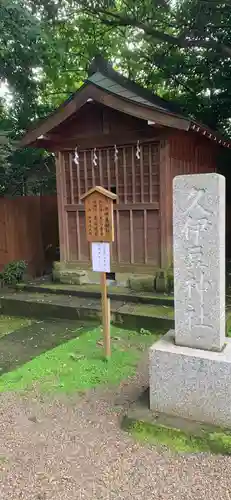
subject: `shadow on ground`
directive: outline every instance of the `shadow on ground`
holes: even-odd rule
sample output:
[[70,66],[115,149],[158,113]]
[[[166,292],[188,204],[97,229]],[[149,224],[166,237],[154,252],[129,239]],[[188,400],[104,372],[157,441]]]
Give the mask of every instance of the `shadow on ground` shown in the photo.
[[41,354],[84,333],[84,332],[92,330],[97,326],[95,323],[89,323],[71,320],[54,320],[36,321],[29,326],[27,326],[19,329],[0,338],[0,375],[13,370],[31,360]]

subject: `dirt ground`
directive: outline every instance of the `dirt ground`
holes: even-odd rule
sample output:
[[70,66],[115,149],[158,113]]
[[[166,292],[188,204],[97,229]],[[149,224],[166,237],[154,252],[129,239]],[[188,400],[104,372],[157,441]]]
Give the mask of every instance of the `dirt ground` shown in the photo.
[[147,384],[147,363],[143,361],[140,366],[138,375],[115,389],[96,390],[81,396],[56,398],[51,401],[34,392],[28,396],[20,397],[15,394],[1,394],[0,399],[0,500],[100,500],[143,500],[188,500],[192,499],[203,500],[231,499],[231,458],[201,454],[193,455],[176,455],[163,448],[158,448],[139,444],[120,428],[120,422],[125,410]]

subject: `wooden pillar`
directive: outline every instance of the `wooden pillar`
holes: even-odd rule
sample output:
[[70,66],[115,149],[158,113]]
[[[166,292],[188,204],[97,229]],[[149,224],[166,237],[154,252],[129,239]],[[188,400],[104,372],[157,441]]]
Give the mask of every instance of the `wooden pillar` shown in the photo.
[[64,208],[64,201],[65,203],[64,196],[64,173],[63,156],[60,152],[56,154],[55,163],[56,161],[56,176],[57,198],[58,214],[59,230],[59,234],[60,256],[60,261],[67,261],[67,252],[66,229],[67,231],[66,224],[66,218]]
[[172,243],[172,177],[170,157],[170,149],[168,140],[161,140],[160,143],[160,252],[161,268],[165,269],[172,265],[172,261],[173,252]]

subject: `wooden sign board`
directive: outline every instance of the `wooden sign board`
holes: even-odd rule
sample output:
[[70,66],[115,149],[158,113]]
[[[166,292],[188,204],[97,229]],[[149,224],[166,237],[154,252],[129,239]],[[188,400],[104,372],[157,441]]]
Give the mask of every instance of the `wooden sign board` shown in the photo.
[[85,205],[86,234],[88,242],[110,242],[114,241],[114,230],[113,207],[113,202],[117,197],[116,195],[99,186],[97,186],[86,193],[83,197]]

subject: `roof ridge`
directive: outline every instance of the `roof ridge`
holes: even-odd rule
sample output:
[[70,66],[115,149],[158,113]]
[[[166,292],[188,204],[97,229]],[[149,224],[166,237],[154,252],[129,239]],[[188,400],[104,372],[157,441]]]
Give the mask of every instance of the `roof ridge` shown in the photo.
[[180,114],[184,116],[184,114],[180,106],[172,102],[161,97],[157,94],[151,90],[140,85],[133,80],[126,77],[114,69],[111,63],[104,59],[102,55],[97,55],[92,61],[90,65],[88,75],[89,77],[98,72],[99,72],[105,76],[114,80],[119,84],[136,93],[140,94],[140,96],[153,103],[157,105],[161,105],[167,111],[174,113]]

